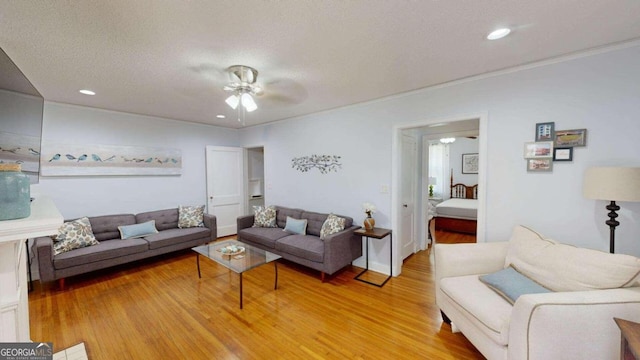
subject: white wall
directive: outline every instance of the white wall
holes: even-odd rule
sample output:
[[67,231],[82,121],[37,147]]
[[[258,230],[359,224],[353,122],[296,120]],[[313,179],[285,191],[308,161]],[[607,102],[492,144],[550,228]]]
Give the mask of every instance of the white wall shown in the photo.
[[198,205],[206,203],[205,145],[238,146],[238,134],[236,130],[159,118],[49,102],[45,102],[43,128],[43,147],[49,142],[56,143],[115,145],[176,148],[182,151],[183,168],[181,176],[116,176],[40,177],[40,190],[52,197],[65,219],[80,217],[124,213],[133,213],[170,208],[182,205]]
[[[366,201],[374,203],[380,210],[375,216],[378,227],[391,227],[391,196],[381,192],[381,185],[390,185],[392,164],[392,130],[394,126],[463,117],[468,114],[488,113],[487,196],[486,238],[490,241],[507,240],[515,224],[524,224],[562,242],[608,251],[605,202],[585,199],[582,195],[582,178],[586,167],[603,165],[640,166],[640,98],[640,46],[636,45],[556,63],[548,63],[424,90],[382,100],[241,130],[241,143],[265,145],[266,204],[277,204],[319,211],[332,211],[352,216],[360,223],[365,217],[360,205]],[[588,128],[588,147],[575,149],[573,162],[556,163],[553,173],[527,173],[523,156],[523,143],[534,140],[536,122],[556,121],[556,129]],[[640,203],[621,203],[620,224],[617,230],[617,252],[640,255]],[[337,173],[322,175],[315,171],[300,173],[290,168],[291,157],[315,154],[342,155],[344,168]],[[371,255],[374,262],[388,266],[388,242],[377,242]]]

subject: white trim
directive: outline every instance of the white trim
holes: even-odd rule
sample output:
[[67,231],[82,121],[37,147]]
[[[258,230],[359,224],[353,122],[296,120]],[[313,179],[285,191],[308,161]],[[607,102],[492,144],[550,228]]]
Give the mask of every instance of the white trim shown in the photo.
[[[408,129],[426,126],[433,124],[445,122],[453,122],[474,119],[479,119],[479,161],[478,184],[478,217],[477,242],[486,242],[486,191],[488,144],[488,111],[473,114],[452,116],[448,118],[436,118],[416,121],[411,123],[407,123],[394,126],[392,133],[391,196],[391,228],[395,230],[400,222],[399,200],[400,166],[400,148],[402,131]],[[393,276],[398,276],[401,272],[402,265],[400,241],[400,237],[396,235],[393,244],[393,252],[395,256],[392,260],[392,272]]]

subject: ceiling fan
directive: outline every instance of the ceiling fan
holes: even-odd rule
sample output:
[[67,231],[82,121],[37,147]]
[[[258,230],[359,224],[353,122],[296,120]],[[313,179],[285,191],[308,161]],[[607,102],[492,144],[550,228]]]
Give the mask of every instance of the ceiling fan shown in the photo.
[[262,92],[262,88],[256,84],[258,73],[256,69],[243,65],[235,65],[229,67],[227,70],[231,82],[223,87],[224,90],[233,93],[225,101],[229,106],[235,110],[240,105],[248,112],[254,111],[258,108],[253,96],[258,95]]

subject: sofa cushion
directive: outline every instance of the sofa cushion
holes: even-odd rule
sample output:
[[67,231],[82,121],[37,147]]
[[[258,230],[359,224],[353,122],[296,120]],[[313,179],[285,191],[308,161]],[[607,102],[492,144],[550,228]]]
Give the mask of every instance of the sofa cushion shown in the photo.
[[116,215],[109,215],[93,217],[89,218],[94,234],[97,240],[100,241],[120,238],[120,233],[117,226],[131,225],[136,223],[136,216],[132,214],[118,214]]
[[272,228],[277,227],[276,222],[276,210],[274,206],[268,206],[266,207],[262,206],[253,206],[254,214],[254,222],[253,227],[259,227]]
[[513,306],[502,297],[488,287],[479,280],[477,275],[444,278],[440,280],[440,288],[443,294],[449,298],[463,316],[467,317],[469,321],[478,324],[479,329],[496,343],[506,346],[508,344],[509,326]]
[[323,224],[321,228],[320,234],[320,238],[323,239],[330,235],[337,233],[345,229],[345,225],[346,219],[337,216],[333,214],[329,214],[327,218]]
[[146,222],[151,220],[155,220],[156,228],[160,231],[178,228],[178,208],[171,208],[173,209],[158,210],[149,212],[145,212],[135,215],[135,219],[137,223],[141,223]]
[[287,217],[287,219],[285,227],[283,231],[286,231],[295,234],[297,234],[306,235],[307,221],[306,219],[296,219],[291,217]]
[[115,258],[136,253],[143,252],[148,250],[148,243],[142,239],[137,238],[135,239],[119,240],[121,239],[103,241],[96,245],[89,247],[82,248],[55,256],[53,261],[55,269],[62,269]]
[[526,294],[543,293],[548,293],[550,291],[519,272],[511,266],[496,272],[480,276],[478,279],[501,296],[511,304],[514,304],[517,299],[522,295]]
[[640,259],[633,256],[621,254],[615,254],[558,243],[522,226],[516,226],[511,237],[505,260],[505,267],[511,265],[520,272],[547,288],[556,291],[574,291],[617,288],[624,287],[638,286],[640,273]]
[[95,245],[99,244],[93,233],[90,221],[87,217],[84,217],[79,219],[63,223],[59,228],[56,240],[53,245],[54,255],[56,255],[76,249]]
[[280,228],[267,228],[253,227],[251,228],[247,228],[240,230],[238,235],[242,240],[246,239],[247,240],[264,246],[268,248],[275,248],[276,241],[280,239],[292,235],[284,231]]
[[178,228],[204,227],[204,223],[203,221],[205,205],[199,206],[179,206],[178,211],[179,213]]
[[180,243],[191,241],[210,236],[210,231],[208,228],[196,227],[191,228],[179,229],[170,229],[161,231],[155,234],[146,235],[143,239],[149,243],[149,249],[151,250]]
[[275,244],[275,249],[280,251],[286,253],[315,262],[322,262],[324,257],[324,241],[320,240],[318,236],[302,235],[292,235],[279,239]]
[[286,225],[286,218],[289,216],[300,220],[303,210],[300,209],[290,208],[279,206],[275,206],[276,210],[276,223],[279,228],[284,228]]
[[319,237],[323,225],[327,218],[329,214],[304,211],[300,217],[308,220],[307,234],[314,235]]
[[120,234],[121,239],[127,239],[132,238],[143,237],[150,234],[159,233],[155,226],[155,220],[151,220],[146,222],[138,224],[119,226],[118,227]]

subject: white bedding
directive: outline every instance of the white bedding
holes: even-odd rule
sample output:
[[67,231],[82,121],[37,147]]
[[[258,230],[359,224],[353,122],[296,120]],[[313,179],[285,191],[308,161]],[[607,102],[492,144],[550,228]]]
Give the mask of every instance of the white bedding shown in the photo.
[[436,206],[436,210],[437,216],[453,218],[475,220],[477,219],[477,207],[478,199],[455,199],[449,199],[437,205]]

